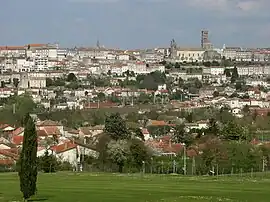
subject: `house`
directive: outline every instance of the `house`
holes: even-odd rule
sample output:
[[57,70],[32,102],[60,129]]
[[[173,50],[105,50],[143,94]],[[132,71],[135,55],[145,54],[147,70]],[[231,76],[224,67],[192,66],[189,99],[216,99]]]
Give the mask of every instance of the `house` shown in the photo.
[[24,134],[24,128],[22,127],[18,127],[20,128],[17,128],[13,131],[12,131],[11,135],[14,136],[23,136]]
[[16,153],[12,152],[12,150],[0,149],[0,165],[10,167],[16,164],[17,159],[18,161],[19,155]]
[[86,127],[82,127],[78,130],[80,130],[80,134],[86,137],[93,137],[98,135],[102,133],[103,133],[105,126],[103,125],[95,125],[97,126]]
[[55,155],[60,161],[64,162],[68,162],[75,167],[76,167],[79,162],[78,153],[78,151],[77,144],[74,143],[70,141],[54,146],[53,146],[50,148]]
[[13,136],[12,139],[12,143],[16,145],[17,147],[21,147],[23,143],[23,137],[25,136],[21,136],[17,135],[19,136]]
[[64,136],[68,138],[73,137],[79,137],[80,135],[80,130],[70,129],[68,129],[64,131]]
[[0,129],[4,132],[10,132],[14,130],[15,128],[11,126],[10,126],[7,124],[2,124],[0,127]]
[[144,137],[145,142],[146,141],[150,139],[152,139],[152,138],[147,128],[141,128],[142,133]]
[[37,123],[36,125],[38,130],[45,130],[47,134],[52,135],[59,135],[64,134],[64,129],[63,125],[57,122],[50,120],[46,120],[38,122]]
[[0,149],[11,149],[11,148],[15,146],[13,145],[12,144],[9,140],[8,140],[2,137],[0,137]]

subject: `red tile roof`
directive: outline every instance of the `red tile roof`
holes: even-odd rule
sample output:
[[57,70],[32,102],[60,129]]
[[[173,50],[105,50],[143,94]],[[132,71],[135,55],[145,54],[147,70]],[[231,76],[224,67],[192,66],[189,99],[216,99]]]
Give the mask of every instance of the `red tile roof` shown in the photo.
[[37,136],[40,137],[47,137],[48,136],[45,130],[37,130]]
[[21,134],[23,131],[24,133],[24,128],[22,127],[18,127],[20,128],[15,129],[12,133],[13,136],[17,136]]
[[23,141],[23,136],[13,136],[12,139],[12,143],[14,143],[16,145],[22,145]]
[[45,44],[29,44],[25,46],[36,47],[42,47],[47,45]]
[[77,148],[77,144],[75,144],[72,142],[67,142],[65,143],[60,145],[52,146],[51,149],[57,153],[62,153],[69,150],[76,148]]
[[150,134],[147,128],[142,128],[141,130],[143,134],[143,135],[147,135]]
[[55,126],[45,126],[43,129],[47,135],[47,136],[50,135],[61,135],[61,133],[59,129]]
[[17,162],[15,160],[11,159],[0,159],[0,165],[10,165],[8,166],[13,165]]
[[0,154],[6,157],[8,157],[16,160],[17,158],[18,160],[18,155],[14,153],[9,151],[10,150],[1,149],[0,152]]
[[0,124],[0,129],[3,129],[9,126],[8,124]]

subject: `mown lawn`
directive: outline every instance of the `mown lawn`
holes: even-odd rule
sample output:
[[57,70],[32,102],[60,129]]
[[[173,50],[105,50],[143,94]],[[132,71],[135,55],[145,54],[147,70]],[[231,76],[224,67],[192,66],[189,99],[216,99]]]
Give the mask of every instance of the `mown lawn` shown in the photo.
[[[100,174],[82,173],[57,173],[55,174],[39,174],[38,181],[38,194],[35,201],[58,202],[147,202],[172,202],[176,201],[183,202],[218,202],[222,201],[233,202],[269,202],[270,198],[270,179],[259,177],[255,178],[245,177],[186,177],[165,175],[163,176],[146,175],[142,177],[141,175]],[[19,181],[16,173],[5,173],[0,175],[0,202],[21,201],[21,194],[19,191]]]

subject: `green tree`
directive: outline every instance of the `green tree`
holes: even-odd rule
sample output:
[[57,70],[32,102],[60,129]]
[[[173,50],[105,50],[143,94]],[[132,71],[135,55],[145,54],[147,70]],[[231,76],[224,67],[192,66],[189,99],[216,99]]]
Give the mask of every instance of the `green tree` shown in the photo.
[[1,81],[1,88],[4,88],[5,86],[5,82],[3,81]]
[[100,102],[102,102],[106,100],[106,97],[104,93],[100,92],[101,93],[98,93],[97,97]]
[[180,77],[178,79],[178,86],[179,88],[183,88],[184,84],[184,80]]
[[173,136],[173,140],[178,143],[185,143],[185,145],[190,146],[192,144],[193,140],[193,138],[188,133],[185,129],[185,125],[183,124],[179,125],[177,125],[174,130]]
[[67,81],[70,82],[78,80],[77,79],[77,78],[74,73],[69,73],[67,77]]
[[211,135],[213,135],[218,136],[219,132],[219,128],[215,119],[213,118],[212,117],[209,121],[209,126],[207,132],[208,133]]
[[221,131],[221,135],[222,135],[224,139],[229,140],[233,140],[238,141],[245,140],[250,141],[251,139],[251,137],[249,129],[240,125],[233,121],[230,121],[226,124],[225,124]]
[[129,139],[130,138],[130,134],[127,128],[126,123],[122,118],[119,113],[114,113],[106,117],[105,122],[105,133],[110,136],[113,140],[125,139]]
[[180,67],[180,65],[177,61],[175,64],[175,68],[179,69]]
[[111,141],[110,141],[107,147],[108,147],[108,150],[107,150],[109,157],[112,161],[113,162],[118,165],[118,170],[121,174],[123,172],[123,168],[128,158],[129,154],[129,148],[128,144],[126,140],[113,140]]
[[193,117],[194,119],[193,114],[192,112],[190,113],[185,117],[188,122],[191,123],[193,122]]
[[143,162],[147,162],[149,158],[150,155],[146,147],[143,142],[137,139],[133,139],[131,142],[130,149],[130,161],[132,165],[138,169],[141,169],[143,165]]
[[45,173],[52,173],[57,171],[58,162],[56,158],[53,154],[49,154],[49,151],[47,150],[46,149],[45,153],[39,160],[41,170]]
[[46,78],[46,87],[54,86],[53,85],[53,80],[50,78]]
[[29,114],[27,114],[24,120],[27,121],[26,126],[24,132],[24,136],[22,149],[20,157],[20,167],[19,171],[20,185],[20,189],[23,194],[23,199],[27,200],[36,193],[37,189],[36,185],[37,177],[37,135],[35,125],[32,119]]
[[19,84],[19,79],[17,78],[13,78],[13,85],[17,88]]
[[218,91],[214,91],[213,96],[214,97],[218,97],[219,96],[219,92]]
[[236,65],[233,69],[231,79],[231,83],[235,83],[236,81],[239,77],[238,71]]

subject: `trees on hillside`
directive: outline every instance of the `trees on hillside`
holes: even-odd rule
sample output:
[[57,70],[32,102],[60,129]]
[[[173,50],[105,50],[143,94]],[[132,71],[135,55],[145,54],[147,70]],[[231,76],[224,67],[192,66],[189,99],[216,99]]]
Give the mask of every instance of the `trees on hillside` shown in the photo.
[[136,168],[141,168],[143,161],[145,161],[149,155],[149,154],[143,142],[144,140],[143,134],[139,128],[128,128],[126,124],[125,120],[123,120],[119,113],[115,113],[110,115],[106,117],[105,124],[105,131],[104,129],[105,135],[109,138],[103,138],[104,144],[98,146],[102,146],[101,150],[103,150],[101,153],[104,161],[106,158],[118,166],[118,172],[122,172],[125,164],[130,163],[134,164]]
[[67,81],[69,82],[73,82],[77,80],[77,78],[74,73],[69,73],[67,77]]
[[223,138],[227,140],[242,141],[249,141],[251,140],[251,136],[250,132],[248,128],[240,125],[232,121],[230,121],[224,125],[221,131],[221,134]]
[[236,81],[239,77],[238,71],[236,65],[233,69],[231,76],[231,83],[235,83]]
[[173,134],[173,138],[174,142],[180,143],[184,143],[185,145],[190,146],[192,142],[192,138],[190,134],[186,131],[185,126],[186,125],[182,124],[176,126]]
[[26,200],[28,199],[36,193],[37,189],[36,185],[37,177],[37,135],[35,125],[32,119],[29,114],[27,114],[24,119],[25,128],[24,133],[24,137],[22,149],[19,162],[20,164],[19,174],[20,182],[20,190],[23,194],[23,198]]

